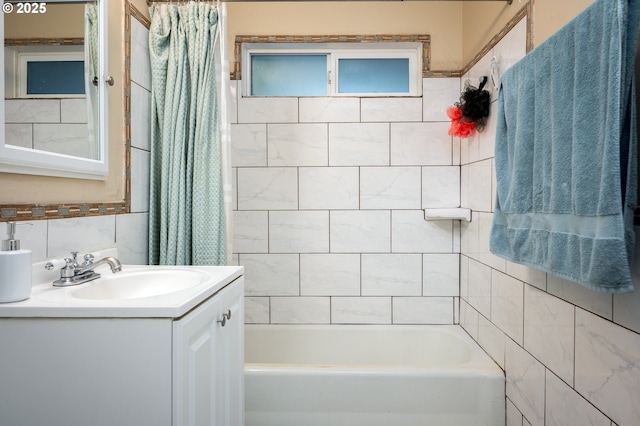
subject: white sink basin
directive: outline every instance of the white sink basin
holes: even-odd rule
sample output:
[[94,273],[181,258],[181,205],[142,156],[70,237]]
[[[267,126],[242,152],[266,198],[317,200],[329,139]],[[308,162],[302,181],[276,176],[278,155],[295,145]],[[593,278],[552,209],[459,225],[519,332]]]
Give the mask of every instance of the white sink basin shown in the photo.
[[173,269],[150,269],[125,270],[117,274],[106,273],[100,278],[69,292],[70,296],[78,299],[101,300],[113,300],[145,298],[163,295],[181,291],[203,283],[211,276],[203,271],[177,268]]

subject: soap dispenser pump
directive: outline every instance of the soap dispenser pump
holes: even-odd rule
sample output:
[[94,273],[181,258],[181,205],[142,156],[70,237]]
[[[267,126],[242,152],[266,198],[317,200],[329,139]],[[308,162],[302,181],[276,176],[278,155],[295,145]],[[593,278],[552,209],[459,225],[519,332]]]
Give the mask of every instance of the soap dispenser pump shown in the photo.
[[16,222],[7,222],[7,229],[8,239],[2,241],[0,256],[0,303],[14,302],[27,299],[30,295],[32,282],[31,281],[31,272],[32,268],[31,259],[31,250],[20,249],[20,241],[15,238]]

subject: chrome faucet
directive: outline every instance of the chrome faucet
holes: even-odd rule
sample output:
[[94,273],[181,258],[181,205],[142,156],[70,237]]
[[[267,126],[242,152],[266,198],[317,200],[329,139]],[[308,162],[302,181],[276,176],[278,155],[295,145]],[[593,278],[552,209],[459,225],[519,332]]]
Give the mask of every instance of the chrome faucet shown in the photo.
[[[85,255],[83,264],[79,264],[77,258],[78,252],[71,252],[72,257],[64,259],[65,266],[60,269],[60,279],[53,281],[53,286],[61,287],[82,284],[100,278],[100,274],[94,271],[94,269],[104,264],[108,264],[110,266],[112,273],[120,272],[122,268],[120,261],[114,257],[106,257],[94,262],[94,256],[90,254]],[[45,266],[46,270],[51,270],[55,268],[54,262],[48,262]]]

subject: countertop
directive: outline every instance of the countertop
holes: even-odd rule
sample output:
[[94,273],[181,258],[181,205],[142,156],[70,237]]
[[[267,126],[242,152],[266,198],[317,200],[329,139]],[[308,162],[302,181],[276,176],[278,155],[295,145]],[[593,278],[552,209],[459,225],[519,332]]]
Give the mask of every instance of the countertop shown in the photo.
[[[140,271],[151,268],[155,270],[166,269],[183,269],[196,270],[206,273],[209,277],[202,282],[186,289],[156,296],[122,299],[91,300],[72,297],[74,292],[92,285],[95,281],[68,287],[53,287],[52,282],[59,276],[59,270],[44,271],[44,261],[33,265],[33,284],[30,298],[23,301],[10,303],[0,303],[0,318],[50,317],[87,318],[179,318],[219,291],[227,285],[243,275],[244,269],[240,266],[167,266],[123,265],[121,273]],[[111,272],[107,264],[95,270],[107,277]]]

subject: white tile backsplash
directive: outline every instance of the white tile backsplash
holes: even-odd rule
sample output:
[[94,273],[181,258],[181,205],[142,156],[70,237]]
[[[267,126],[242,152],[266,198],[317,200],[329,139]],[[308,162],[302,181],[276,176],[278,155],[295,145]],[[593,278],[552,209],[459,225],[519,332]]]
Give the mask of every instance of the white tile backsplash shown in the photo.
[[271,297],[271,323],[299,324],[326,324],[330,323],[330,297]]
[[400,98],[391,97],[387,98],[361,98],[361,122],[418,122],[422,121],[422,99],[417,97],[413,98]]
[[390,127],[389,123],[331,123],[329,126],[329,166],[387,166],[390,162],[390,138],[389,131]]
[[106,248],[114,247],[116,243],[116,215],[107,215],[105,216],[93,216],[77,218],[61,219],[53,219],[48,221],[47,257],[53,257],[68,256],[71,251],[78,251],[81,253],[91,252]]
[[149,47],[149,32],[148,28],[136,19],[131,19],[131,80],[147,90],[151,90],[151,69]]
[[507,401],[506,408],[506,426],[523,426],[523,420],[522,415],[511,401],[507,398],[506,403]]
[[297,209],[298,205],[298,197],[297,168],[275,167],[268,168],[238,168],[238,175],[237,187],[238,195],[238,210],[268,210]]
[[93,147],[89,143],[87,125],[74,123],[68,124],[53,124],[43,123],[43,124],[33,124],[33,143],[35,149],[43,150],[56,153],[94,159]]
[[[48,221],[44,220],[37,220],[39,221],[17,222],[16,237],[20,242],[21,249],[27,249],[32,251],[32,262],[34,263],[43,260],[47,258]],[[2,239],[6,239],[6,224],[0,224],[0,235],[2,235]]]
[[478,332],[478,342],[483,348],[503,370],[505,367],[505,356],[506,340],[508,337],[497,327],[492,323],[484,315],[479,315]]
[[453,324],[453,297],[392,297],[393,309],[393,324]]
[[328,128],[327,124],[321,123],[312,123],[308,124],[267,124],[267,140],[268,162],[268,166],[328,166]]
[[268,253],[269,216],[267,211],[233,211],[233,248],[235,253]]
[[479,319],[480,315],[472,306],[467,304],[464,300],[460,300],[460,324],[474,340],[478,341],[479,329]]
[[239,264],[245,267],[245,296],[298,296],[300,292],[299,287],[299,254],[240,254],[239,259]]
[[578,284],[547,274],[547,291],[552,294],[571,303],[611,320],[613,316],[613,295],[604,293],[593,292]]
[[232,165],[235,167],[267,166],[267,124],[231,124],[231,141],[232,139],[231,149]]
[[116,244],[118,251],[118,259],[124,264],[144,265],[148,264],[148,234],[148,212],[142,213],[116,215]]
[[331,297],[331,322],[337,324],[391,324],[392,320],[391,312],[392,308],[391,297]]
[[425,296],[459,296],[460,270],[460,258],[459,254],[423,254],[423,289],[422,294]]
[[298,121],[298,98],[275,97],[271,98],[253,97],[241,97],[238,101],[238,123],[294,123]]
[[60,99],[60,123],[87,123],[87,101],[85,98],[75,99]]
[[507,274],[512,276],[526,283],[534,286],[542,290],[546,290],[546,286],[547,276],[545,272],[523,265],[518,264],[507,261],[506,268]]
[[491,321],[516,342],[522,345],[523,337],[523,309],[524,311],[523,300],[524,284],[513,278],[496,270],[492,270],[491,291]]
[[309,97],[307,98],[300,98],[299,103],[299,121],[303,123],[306,122],[323,122],[328,123],[351,122],[358,122],[360,119],[360,98],[320,97]]
[[355,167],[301,167],[299,171],[299,206],[301,210],[312,209],[339,210],[358,210],[360,202],[359,200],[360,188],[359,190],[360,178],[359,169]]
[[437,208],[460,207],[460,168],[456,166],[431,166],[429,167],[422,167],[422,187],[421,204],[422,208]]
[[[425,222],[423,210],[426,199],[431,206],[460,206],[460,143],[448,136],[448,118],[423,120],[423,111],[432,107],[420,97],[414,98],[277,98],[239,97],[238,102],[238,123],[232,126],[232,151],[237,180],[237,202],[235,244],[239,262],[247,271],[247,297],[269,298],[269,305],[263,298],[247,321],[265,322],[336,323],[363,323],[450,324],[458,319],[459,271],[460,227],[451,221]],[[459,94],[459,78],[425,81],[426,92],[446,110],[452,87]],[[324,318],[324,303],[330,303],[330,318]],[[284,271],[275,271],[275,265],[282,260]]]
[[270,297],[244,297],[244,304],[245,315],[244,322],[246,323],[270,323]]
[[574,352],[574,306],[534,287],[526,285],[524,296],[524,348],[539,360],[555,372],[563,380],[568,383],[573,383]]
[[385,253],[390,252],[391,240],[390,211],[367,211],[355,210],[353,211],[331,211],[330,216],[330,244],[331,252],[338,253]]
[[468,294],[467,301],[472,306],[480,313],[487,318],[491,318],[491,277],[492,273],[490,267],[472,259],[468,259]]
[[11,145],[18,146],[26,148],[33,148],[33,125],[29,123],[5,123],[5,143]]
[[448,130],[448,123],[391,123],[391,165],[451,165],[453,148],[452,137],[447,134]]
[[422,255],[418,254],[362,254],[362,296],[421,296],[422,292]]
[[640,335],[586,311],[577,307],[576,312],[575,350],[575,389],[619,425],[629,425],[640,424],[640,407],[637,403],[640,399]]
[[150,174],[150,152],[133,147],[131,149],[131,211],[136,213],[149,211],[149,184]]
[[394,210],[392,213],[392,251],[396,253],[416,252],[431,253],[452,253],[453,235],[452,220],[430,221],[424,221],[424,212],[421,210]]
[[506,395],[518,408],[529,421],[532,426],[544,426],[545,399],[545,367],[533,357],[512,340],[507,339],[505,362],[506,376]]
[[423,121],[428,122],[437,121],[451,123],[446,113],[447,108],[459,99],[460,95],[460,78],[423,78]]
[[491,203],[492,199],[491,177],[492,165],[492,160],[486,160],[473,163],[468,166],[468,177],[469,181],[468,194],[468,205],[470,209],[486,212],[490,212],[493,207]]
[[60,99],[9,99],[5,101],[5,123],[60,123]]
[[133,147],[146,150],[150,150],[150,116],[151,94],[149,90],[144,88],[135,82],[131,82],[131,143]]
[[360,209],[419,209],[421,206],[421,171],[419,167],[362,167],[360,173]]
[[631,293],[618,294],[614,295],[613,314],[613,321],[640,334],[640,316],[637,308],[640,306],[640,285],[637,280],[634,280],[635,291]]
[[360,254],[300,254],[300,293],[304,296],[356,296],[360,295],[361,268],[360,263]]
[[546,398],[545,417],[547,426],[561,426],[570,424],[598,426],[611,426],[610,420],[568,385],[550,371],[546,370]]
[[270,253],[304,253],[329,252],[329,211],[273,211],[269,213],[269,249]]

